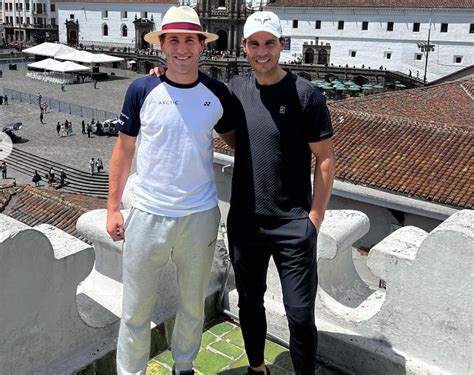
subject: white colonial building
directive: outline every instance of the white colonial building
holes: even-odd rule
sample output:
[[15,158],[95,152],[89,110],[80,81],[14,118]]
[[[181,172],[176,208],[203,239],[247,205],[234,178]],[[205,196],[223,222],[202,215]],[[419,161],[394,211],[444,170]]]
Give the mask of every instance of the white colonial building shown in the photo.
[[147,48],[148,46],[143,39],[143,35],[149,32],[160,28],[163,15],[173,5],[178,5],[178,1],[170,0],[141,0],[132,3],[127,0],[114,0],[109,2],[98,0],[83,1],[77,0],[69,0],[57,2],[59,26],[59,42],[71,45],[77,44],[114,47]]
[[430,51],[428,59],[427,80],[430,81],[474,64],[474,9],[472,1],[464,0],[415,1],[409,0],[402,0],[395,2],[388,0],[368,0],[364,1],[352,0],[276,0],[268,4],[265,8],[274,12],[282,19],[284,34],[287,38],[286,48],[281,57],[282,61],[300,59],[305,63],[326,64],[337,66],[385,68],[389,70],[402,72],[423,78],[426,58],[423,50],[429,40],[434,50]]
[[[82,44],[86,46],[92,45],[106,47],[148,48],[148,44],[142,39],[147,32],[160,29],[162,16],[173,5],[189,5],[197,8],[198,0],[141,0],[134,2],[126,0],[66,0],[57,2],[59,30],[59,42],[71,45]],[[243,3],[250,9],[257,9],[266,5],[267,0],[238,0],[239,3]],[[209,0],[209,7],[226,10],[230,5],[230,0]]]
[[0,19],[4,33],[0,42],[10,43],[15,42],[21,43],[34,42],[41,42],[45,40],[53,40],[57,39],[57,19],[56,6],[53,0],[1,0],[0,7]]

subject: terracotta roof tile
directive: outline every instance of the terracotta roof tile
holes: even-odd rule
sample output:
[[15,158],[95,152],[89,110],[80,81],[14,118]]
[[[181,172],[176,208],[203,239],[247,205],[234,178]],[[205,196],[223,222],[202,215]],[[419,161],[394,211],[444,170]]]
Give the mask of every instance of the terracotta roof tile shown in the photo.
[[43,223],[50,224],[82,240],[86,240],[76,230],[75,226],[78,218],[84,213],[91,210],[101,208],[106,208],[106,200],[99,198],[86,195],[41,190],[27,185],[22,185],[12,188],[4,189],[0,189],[0,211],[3,211],[10,201],[11,203],[8,207],[8,215],[28,225],[33,226]]
[[455,8],[472,9],[472,1],[468,0],[398,0],[400,1],[392,0],[276,0],[267,6],[272,7],[338,7],[361,8],[414,8]]

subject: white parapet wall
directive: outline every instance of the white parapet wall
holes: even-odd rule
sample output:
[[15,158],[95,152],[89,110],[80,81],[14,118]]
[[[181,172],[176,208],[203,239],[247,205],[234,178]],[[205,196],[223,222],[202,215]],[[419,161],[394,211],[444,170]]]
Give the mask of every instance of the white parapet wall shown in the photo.
[[[454,374],[463,375],[473,373],[473,350],[474,252],[474,211],[467,210],[456,213],[430,233],[414,227],[401,228],[376,245],[370,252],[367,264],[374,276],[386,282],[386,289],[370,289],[359,277],[352,260],[352,244],[369,230],[368,219],[361,212],[343,211],[329,211],[318,238],[318,271],[319,285],[316,306],[316,317],[319,334],[318,355],[341,369],[354,374]],[[273,264],[269,270],[266,305],[270,331],[288,342],[289,337],[284,309],[281,300],[281,290],[276,269]],[[237,295],[234,290],[229,296],[231,312],[237,313]]]

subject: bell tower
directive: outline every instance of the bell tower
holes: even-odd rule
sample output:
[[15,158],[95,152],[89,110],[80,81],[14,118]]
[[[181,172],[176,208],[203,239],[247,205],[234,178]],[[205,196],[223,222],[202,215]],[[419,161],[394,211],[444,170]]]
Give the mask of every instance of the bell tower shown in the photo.
[[219,39],[215,42],[209,44],[209,48],[224,51],[228,50],[238,55],[239,57],[241,41],[243,33],[243,26],[247,17],[253,12],[246,4],[243,0],[198,0],[196,10],[200,18],[205,31],[211,32],[219,35]]

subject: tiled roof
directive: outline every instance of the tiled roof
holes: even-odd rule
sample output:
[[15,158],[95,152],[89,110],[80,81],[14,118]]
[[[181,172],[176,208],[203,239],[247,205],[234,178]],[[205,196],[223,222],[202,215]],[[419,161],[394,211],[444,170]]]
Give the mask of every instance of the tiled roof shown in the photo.
[[268,6],[283,7],[324,7],[375,8],[454,8],[473,9],[472,0],[401,0],[397,1],[393,0],[276,0],[268,5]]
[[380,94],[363,97],[352,98],[341,101],[335,101],[330,104],[330,108],[335,108],[351,110],[383,115],[392,118],[405,118],[418,121],[431,122],[456,126],[473,128],[474,124],[474,81],[468,80],[460,82],[452,82],[438,85],[406,90],[392,91]]
[[[469,81],[461,84],[457,83],[447,84],[425,88],[386,93],[352,100],[333,102],[329,104],[335,133],[334,139],[336,156],[336,179],[362,185],[457,208],[473,208],[474,186],[473,176],[474,144],[473,119],[474,111],[472,95],[473,83]],[[232,151],[219,139],[215,139],[216,151],[228,154]]]
[[454,127],[443,123],[410,121],[406,119],[392,119],[385,116],[331,109],[335,132],[336,168],[336,177],[341,180],[376,188],[458,208],[473,208],[474,187],[472,183],[474,152],[474,133],[468,127]]
[[104,199],[79,194],[65,193],[41,190],[27,185],[17,186],[17,187],[0,190],[0,211],[10,201],[7,214],[11,217],[30,226],[34,226],[38,224],[45,223],[50,224],[82,240],[86,240],[76,231],[76,223],[78,218],[84,213],[94,209],[102,208],[106,208],[106,200]]

